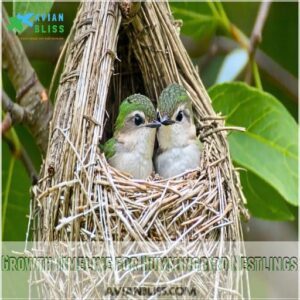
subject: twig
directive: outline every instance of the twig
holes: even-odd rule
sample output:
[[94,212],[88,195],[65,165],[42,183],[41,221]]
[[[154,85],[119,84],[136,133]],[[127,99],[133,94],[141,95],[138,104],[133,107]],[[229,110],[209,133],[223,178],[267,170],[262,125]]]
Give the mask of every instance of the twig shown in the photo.
[[249,54],[249,60],[248,69],[246,73],[245,81],[249,83],[250,83],[252,74],[251,70],[252,64],[253,66],[255,52],[259,43],[261,42],[262,38],[262,33],[265,22],[268,15],[271,4],[271,2],[262,2],[259,8],[259,10],[255,23],[251,36],[248,50]]
[[4,139],[7,143],[11,151],[14,156],[22,161],[27,172],[31,179],[32,184],[36,184],[38,178],[36,170],[26,150],[19,143],[15,144],[14,139],[11,139],[3,135],[15,124],[21,122],[26,119],[26,110],[18,104],[13,102],[8,96],[5,91],[2,91],[2,105],[3,109],[7,112],[3,121],[2,120],[1,129],[2,135]]
[[28,174],[31,179],[32,184],[34,185],[36,184],[38,180],[38,176],[36,170],[32,161],[26,150],[21,146],[14,143],[13,140],[6,136],[4,136],[3,139],[7,144],[13,156],[17,157],[16,158],[21,160]]
[[1,124],[1,132],[2,136],[4,134],[10,129],[12,125],[12,121],[11,117],[9,113],[7,113],[4,118]]
[[271,2],[262,2],[260,6],[256,21],[251,36],[250,40],[249,53],[250,57],[254,57],[254,54],[256,49],[262,38],[262,33],[265,22],[268,15],[271,4]]
[[214,120],[212,121],[220,120],[224,120],[227,118],[224,116],[205,116],[201,118],[201,121],[205,121]]
[[[280,86],[287,91],[294,101],[298,103],[298,80],[261,51],[257,48],[258,56],[255,52],[253,57],[260,66],[275,83]],[[250,41],[244,33],[238,28],[233,24],[227,24],[223,19],[223,27],[226,32],[231,35],[231,36],[234,41],[229,41],[233,44],[235,40],[239,46],[248,50],[250,49]],[[219,6],[223,11],[222,17],[219,13],[217,9],[214,9],[214,1],[210,5],[212,9],[214,14],[215,14],[222,19],[225,15],[226,20],[227,19],[225,11],[222,7],[221,3],[219,3]],[[213,56],[217,53],[212,53],[210,52],[209,56]],[[215,52],[215,45],[210,48]],[[224,38],[217,38],[223,40],[227,40]]]
[[11,119],[11,125],[22,122],[23,121],[26,119],[26,110],[22,107],[16,103],[13,102],[8,96],[4,90],[2,90],[2,107],[5,112],[7,112]]
[[215,133],[222,131],[231,131],[235,130],[236,131],[245,132],[245,128],[243,127],[231,126],[228,126],[224,127],[216,128],[208,132],[201,136],[201,140],[202,140],[208,136],[209,136]]
[[[20,41],[15,33],[7,29],[8,17],[5,9],[2,6],[2,38],[3,60],[3,66],[7,69],[8,75],[19,97],[17,100],[20,107],[27,111],[27,116],[25,122],[44,155],[47,148],[49,129],[49,123],[52,117],[53,109],[51,103],[48,99],[45,89],[38,79],[28,59]],[[21,111],[17,108],[15,109]]]
[[49,89],[49,95],[51,98],[53,91],[54,85],[58,75],[60,68],[65,56],[67,49],[68,46],[71,39],[72,38],[74,38],[74,34],[75,26],[77,20],[75,19],[73,23],[73,25],[68,36],[66,40],[58,57],[57,63],[56,63],[55,67],[51,81]]

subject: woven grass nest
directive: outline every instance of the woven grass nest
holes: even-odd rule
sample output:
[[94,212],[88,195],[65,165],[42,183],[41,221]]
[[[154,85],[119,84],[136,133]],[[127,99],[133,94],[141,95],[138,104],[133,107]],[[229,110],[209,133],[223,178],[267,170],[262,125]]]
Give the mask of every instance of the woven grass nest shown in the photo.
[[[33,235],[34,241],[101,241],[110,245],[114,241],[167,242],[171,244],[187,241],[243,241],[239,212],[243,198],[238,175],[231,162],[226,137],[229,129],[224,127],[224,118],[214,112],[204,87],[179,38],[179,22],[173,19],[168,3],[148,3],[137,4],[110,2],[82,2],[69,37],[60,60],[65,57],[63,69],[56,95],[55,111],[50,127],[50,134],[47,155],[44,161],[39,183],[35,188],[32,203]],[[196,125],[203,147],[200,168],[170,179],[161,179],[156,175],[147,180],[135,180],[112,168],[98,148],[99,142],[104,143],[112,134],[112,130],[121,100],[134,93],[143,93],[155,102],[163,88],[173,81],[182,84],[192,97]],[[229,299],[234,298],[242,285],[232,279],[216,279],[218,286],[223,286]],[[202,293],[209,298],[218,296],[212,287],[207,286]],[[217,246],[208,253],[222,255],[222,251]],[[241,247],[236,253],[244,253]]]

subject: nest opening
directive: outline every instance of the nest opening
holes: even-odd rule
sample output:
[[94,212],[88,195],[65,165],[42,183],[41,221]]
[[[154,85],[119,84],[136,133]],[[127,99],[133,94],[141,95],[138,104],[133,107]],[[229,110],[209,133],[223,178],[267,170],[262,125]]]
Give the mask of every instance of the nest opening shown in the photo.
[[[105,143],[108,139],[112,137],[114,128],[115,121],[117,117],[119,107],[122,101],[129,96],[136,93],[148,96],[144,85],[142,72],[141,71],[137,60],[130,46],[130,42],[124,28],[119,30],[119,36],[116,50],[117,58],[114,62],[113,71],[113,75],[110,82],[108,94],[106,101],[106,117],[104,122],[105,126],[102,138],[100,139],[100,143]],[[155,99],[150,99],[155,105]]]

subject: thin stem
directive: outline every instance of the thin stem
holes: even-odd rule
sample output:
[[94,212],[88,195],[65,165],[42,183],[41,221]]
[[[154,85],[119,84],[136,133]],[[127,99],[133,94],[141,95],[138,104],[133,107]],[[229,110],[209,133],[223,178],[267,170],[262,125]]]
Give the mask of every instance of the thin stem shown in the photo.
[[215,5],[215,3],[210,0],[208,0],[207,3],[211,10],[215,18],[218,19],[221,17]]
[[259,86],[262,87],[261,85],[257,64],[256,64],[254,59],[256,50],[258,46],[262,39],[262,32],[269,12],[271,4],[271,2],[262,2],[260,5],[256,20],[252,31],[248,49],[249,55],[249,62],[246,74],[245,81],[249,83],[251,83],[251,79],[252,75],[256,77],[255,79],[257,87]]
[[[32,184],[36,184],[38,177],[36,170],[32,161],[30,157],[25,149],[22,145],[19,138],[17,133],[14,128],[10,128],[10,129],[9,133],[5,134],[2,135],[3,140],[7,143],[12,155],[15,159],[20,159],[24,166],[28,174],[31,179]],[[3,111],[2,113],[2,117],[4,115]]]
[[262,85],[259,73],[258,67],[254,59],[255,52],[258,45],[261,40],[261,36],[262,30],[266,20],[270,7],[271,3],[267,2],[263,2],[260,7],[259,11],[252,34],[250,41],[246,36],[241,30],[234,25],[230,23],[230,21],[221,2],[217,1],[214,3],[209,1],[208,3],[214,15],[219,17],[222,20],[223,26],[225,29],[242,47],[247,49],[249,53],[249,64],[251,67],[249,73],[251,77],[251,70],[252,70],[256,86],[262,90]]
[[213,2],[208,0],[207,2],[213,14],[216,18],[217,19],[221,21],[220,24],[225,31],[236,41],[244,48],[248,50],[250,42],[246,35],[237,27],[233,24],[230,21],[221,2]]
[[231,24],[223,7],[222,3],[218,1],[214,2],[219,10],[222,21],[223,19],[224,24],[228,31],[229,29],[230,31]]
[[12,136],[10,137],[6,136],[5,135],[3,139],[7,144],[12,154],[12,156],[16,158],[16,159],[20,159],[27,173],[30,178],[33,185],[37,183],[38,179],[38,175],[33,162],[32,161],[29,155],[25,149],[21,144],[17,135],[17,134],[14,129],[11,130]]
[[12,128],[11,131],[11,139],[14,145],[14,152],[16,157],[18,157],[20,155],[21,151],[21,144],[17,134],[14,128]]
[[258,14],[253,28],[250,40],[249,50],[249,54],[251,59],[253,58],[258,45],[261,41],[262,37],[262,33],[266,20],[267,19],[271,4],[271,2],[262,2],[259,8]]
[[239,43],[242,48],[249,49],[249,40],[247,36],[237,27],[233,24],[232,23],[229,31],[229,33],[233,39]]
[[3,237],[5,226],[6,215],[8,202],[8,198],[12,180],[13,172],[16,159],[13,155],[10,161],[8,173],[7,180],[6,184],[4,197],[2,209],[2,240],[3,238]]
[[57,62],[55,66],[54,73],[53,73],[49,89],[49,93],[48,93],[50,98],[56,95],[51,95],[53,94],[53,90],[57,77],[58,77],[60,68],[63,62],[63,60],[67,51],[67,48],[70,42],[71,38],[74,38],[74,33],[77,22],[77,19],[75,19],[73,23],[72,27],[69,34],[68,35],[62,49]]
[[12,117],[11,119],[10,113],[7,113],[3,119],[1,125],[1,133],[2,135],[9,131],[10,127],[11,129],[12,123]]
[[215,2],[208,0],[207,1],[208,5],[210,8],[214,16],[219,22],[219,23],[226,32],[230,32],[231,30],[232,25],[229,20],[223,7],[221,3]]
[[23,107],[16,103],[11,100],[4,90],[2,90],[2,99],[1,99],[3,111],[8,112],[3,120],[1,128],[2,134],[6,133],[11,127],[13,125],[21,122],[26,121],[27,115],[26,111]]
[[256,87],[261,90],[263,90],[263,89],[259,73],[258,67],[256,62],[254,60],[252,63],[252,70],[255,83]]

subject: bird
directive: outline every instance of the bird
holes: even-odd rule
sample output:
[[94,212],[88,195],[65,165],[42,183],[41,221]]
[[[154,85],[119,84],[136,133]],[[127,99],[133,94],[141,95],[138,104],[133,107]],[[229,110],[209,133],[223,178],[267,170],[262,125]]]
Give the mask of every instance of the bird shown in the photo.
[[157,119],[162,125],[157,132],[158,148],[154,157],[156,171],[161,177],[166,178],[172,177],[180,174],[188,170],[196,169],[200,164],[200,158],[202,145],[196,135],[196,129],[193,117],[192,103],[189,95],[185,88],[176,83],[172,83],[163,90],[158,99],[158,106]]
[[134,179],[145,179],[149,177],[154,170],[153,163],[153,157],[156,134],[156,129],[162,125],[156,120],[156,111],[153,104],[149,98],[140,94],[134,94],[123,100],[119,108],[119,112],[115,123],[113,137],[106,142],[102,147],[109,164],[120,171],[130,174]]

